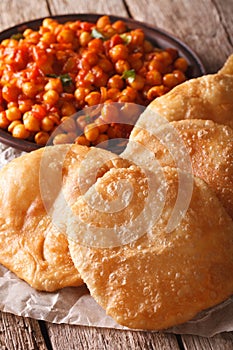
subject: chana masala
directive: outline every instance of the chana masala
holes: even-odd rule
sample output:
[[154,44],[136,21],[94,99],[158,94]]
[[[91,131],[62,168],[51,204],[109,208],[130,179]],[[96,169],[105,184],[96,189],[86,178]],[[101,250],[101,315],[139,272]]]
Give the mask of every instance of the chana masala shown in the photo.
[[[10,38],[2,41],[0,45],[0,128],[5,129],[16,138],[26,139],[41,145],[45,145],[53,133],[53,144],[76,142],[83,145],[91,146],[110,139],[129,136],[133,124],[139,116],[137,105],[145,106],[154,99],[166,93],[177,85],[185,81],[188,64],[184,58],[180,57],[178,51],[173,48],[160,49],[155,47],[145,37],[145,32],[141,28],[130,30],[121,19],[111,23],[109,16],[102,16],[94,23],[77,20],[62,24],[51,18],[44,19],[38,31],[28,28],[22,33],[17,33]],[[85,114],[85,108],[100,105],[103,107],[90,115]],[[113,102],[118,102],[122,104],[122,109],[117,108]],[[63,128],[56,127],[65,121]],[[77,118],[73,117],[79,111]],[[53,131],[57,128],[59,132]]]

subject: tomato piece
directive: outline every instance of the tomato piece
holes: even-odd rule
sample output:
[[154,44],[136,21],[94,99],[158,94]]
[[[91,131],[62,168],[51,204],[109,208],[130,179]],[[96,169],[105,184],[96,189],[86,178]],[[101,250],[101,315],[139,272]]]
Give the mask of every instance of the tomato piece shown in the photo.
[[94,25],[93,23],[85,22],[81,22],[80,24],[80,28],[84,30],[84,31],[88,31],[90,32],[94,26]]
[[32,113],[34,117],[40,120],[41,120],[46,116],[47,112],[46,107],[42,105],[36,104],[32,106]]

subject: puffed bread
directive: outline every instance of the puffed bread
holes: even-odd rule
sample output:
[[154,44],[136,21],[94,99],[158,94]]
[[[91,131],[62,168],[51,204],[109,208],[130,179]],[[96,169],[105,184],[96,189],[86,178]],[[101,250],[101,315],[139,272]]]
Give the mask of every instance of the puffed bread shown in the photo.
[[[33,288],[43,291],[53,291],[68,286],[78,286],[84,284],[70,257],[67,239],[65,235],[59,232],[52,222],[51,218],[47,213],[42,200],[40,190],[40,165],[43,155],[44,149],[40,149],[15,159],[2,168],[0,172],[0,208],[1,212],[0,237],[0,263],[7,267],[22,279],[29,283]],[[70,146],[63,146],[46,147],[47,154],[54,160],[60,153],[68,150]],[[71,158],[64,171],[71,176],[74,170]],[[82,156],[88,152],[89,148],[81,148],[81,146],[73,146],[75,150],[80,147],[84,154]]]
[[[94,186],[97,191],[105,201],[113,201],[117,195],[112,189],[117,187],[117,183],[124,179],[130,183],[135,191],[128,206],[120,212],[108,213],[95,209],[87,203],[84,196],[80,197],[72,207],[73,214],[87,224],[89,228],[96,228],[100,235],[85,240],[85,233],[80,234],[80,227],[75,226],[75,219],[69,221],[68,232],[74,232],[69,238],[70,253],[75,265],[80,272],[92,295],[106,311],[111,316],[119,323],[131,328],[146,329],[163,329],[187,321],[193,317],[200,311],[219,303],[231,295],[233,291],[233,222],[214,194],[201,179],[195,178],[190,206],[179,225],[171,232],[166,231],[167,225],[176,201],[178,186],[178,171],[168,167],[163,169],[166,181],[160,182],[167,191],[165,198],[165,204],[162,214],[156,222],[151,221],[154,212],[144,217],[148,224],[148,230],[139,238],[131,235],[131,243],[103,248],[96,247],[98,239],[102,240],[102,233],[106,228],[113,229],[117,236],[120,231],[124,233],[124,226],[134,222],[146,204],[146,199],[150,193],[154,204],[157,199],[158,191],[149,189],[146,174],[136,166],[123,169],[112,169],[99,178]],[[159,198],[163,201],[160,190]],[[135,224],[135,233],[137,228]]]
[[220,74],[226,74],[233,75],[233,54],[231,55],[230,55],[226,61],[223,66],[218,72]]
[[[178,165],[176,161],[178,159],[182,160],[183,156],[183,149],[177,141],[178,137],[183,141],[187,154],[190,157],[191,169],[194,175],[199,177],[205,181],[214,191],[231,217],[233,218],[233,130],[229,127],[225,125],[221,125],[209,120],[197,120],[192,119],[177,121],[162,125],[156,132],[156,135],[151,134],[149,130],[136,128],[131,135],[130,140],[144,146],[154,154],[161,166],[166,166],[177,167]],[[174,157],[176,151],[176,159]]]
[[[78,145],[58,145],[40,149],[24,155],[10,162],[0,172],[0,207],[1,211],[0,234],[0,263],[8,268],[35,288],[44,291],[53,291],[68,286],[80,286],[83,282],[80,275],[74,266],[69,252],[64,223],[60,226],[53,216],[53,210],[62,192],[67,208],[75,202],[79,196],[85,192],[99,176],[101,176],[112,167],[118,167],[129,162],[120,158],[116,155],[101,149],[93,149]],[[95,155],[94,163],[90,164],[84,177],[78,176],[80,164],[84,164],[90,149]],[[64,220],[63,209],[58,208],[58,215]]]
[[214,74],[216,75],[207,75],[197,78],[189,80],[177,86],[167,93],[151,102],[144,113],[148,113],[148,118],[151,117],[150,112],[155,112],[169,121],[176,121],[184,119],[209,119],[215,122],[233,127],[233,75]]

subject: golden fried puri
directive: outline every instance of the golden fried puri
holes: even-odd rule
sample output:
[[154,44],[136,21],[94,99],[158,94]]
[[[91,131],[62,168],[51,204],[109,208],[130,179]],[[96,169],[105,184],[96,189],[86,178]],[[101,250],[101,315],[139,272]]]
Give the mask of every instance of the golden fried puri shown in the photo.
[[172,122],[168,124],[165,124],[158,129],[155,136],[145,129],[136,128],[131,136],[131,141],[138,143],[144,146],[149,150],[154,153],[155,157],[159,162],[161,166],[166,166],[179,167],[177,160],[182,160],[184,151],[178,140],[182,141],[190,160],[192,170],[194,175],[201,178],[212,188],[227,211],[229,215],[233,218],[233,130],[227,126],[218,124],[208,120],[197,120],[191,119]]
[[[0,263],[7,267],[22,279],[38,290],[47,291],[53,291],[66,286],[77,286],[83,283],[81,278],[71,259],[69,252],[67,239],[65,235],[57,230],[56,226],[52,222],[50,215],[48,215],[41,197],[40,188],[40,166],[43,155],[44,148],[24,155],[12,161],[0,170],[0,209],[1,213],[0,222]],[[61,151],[67,150],[67,146],[54,146],[46,149],[47,154],[54,160]],[[64,171],[72,175],[73,167],[71,160]]]
[[[152,177],[158,175],[158,181],[154,180],[151,185],[148,179],[151,177],[137,166],[131,166],[127,168],[111,169],[98,179],[94,187],[93,193],[97,193],[110,205],[117,197],[117,189],[119,182],[123,187],[124,181],[132,185],[133,192],[131,198],[128,192],[122,192],[123,202],[130,198],[129,203],[123,208],[115,211],[93,208],[90,198],[84,196],[80,197],[72,207],[74,218],[68,222],[69,244],[71,257],[94,298],[117,322],[130,328],[147,329],[163,329],[189,320],[202,310],[210,307],[219,303],[231,295],[233,291],[233,222],[213,192],[201,179],[195,178],[190,205],[177,226],[171,232],[166,229],[176,201],[179,184],[178,176],[179,170],[166,167],[162,170],[165,178],[161,181],[159,172],[154,171]],[[158,206],[164,205],[162,212],[155,221],[153,214],[156,202]],[[84,223],[82,228],[75,223],[80,220]],[[141,221],[136,221],[142,212]],[[95,232],[94,236],[89,234],[90,230]],[[189,180],[191,175],[183,174]],[[163,187],[158,190],[158,185]]]
[[218,72],[218,74],[226,74],[233,75],[233,54],[231,55],[230,55],[223,66]]
[[[214,75],[207,75],[194,79],[189,80],[172,89],[171,91],[151,102],[147,109],[146,113],[155,112],[169,121],[176,121],[184,119],[209,119],[221,124],[227,125],[233,128],[233,75],[216,74]],[[148,114],[148,118],[152,118]]]

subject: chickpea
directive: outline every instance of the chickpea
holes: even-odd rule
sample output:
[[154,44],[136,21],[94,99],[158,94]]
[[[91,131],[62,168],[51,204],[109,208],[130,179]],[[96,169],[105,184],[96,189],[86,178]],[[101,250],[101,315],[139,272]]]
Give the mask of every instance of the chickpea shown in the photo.
[[108,104],[104,104],[101,110],[101,116],[104,122],[109,123],[114,123],[118,121],[119,121],[119,111],[115,104],[109,103]]
[[145,36],[145,35],[142,29],[135,29],[130,32],[131,36],[131,38],[130,45],[135,46],[142,46],[144,42]]
[[122,96],[127,96],[127,101],[130,102],[134,102],[137,97],[137,91],[133,88],[129,86],[127,86],[126,89],[122,90],[121,95]]
[[87,84],[88,82],[91,89],[91,85],[94,84],[95,80],[95,75],[90,71],[85,75],[84,80]]
[[70,143],[70,138],[67,134],[63,133],[65,134],[59,133],[61,134],[58,134],[54,137],[53,142],[54,145],[59,144],[65,144]]
[[120,75],[115,75],[113,76],[109,79],[107,84],[108,88],[115,88],[121,90],[124,86],[124,81],[121,77]]
[[187,72],[186,71],[188,67],[188,64],[186,60],[184,58],[180,57],[179,59],[178,57],[174,63],[174,65],[175,69],[179,70],[183,72]]
[[146,53],[150,53],[153,49],[153,45],[147,40],[145,40],[144,43],[143,47],[144,49],[145,54]]
[[127,29],[126,25],[123,21],[119,20],[117,21],[115,21],[112,26],[117,32],[117,33],[121,34],[127,31]]
[[99,58],[98,65],[101,69],[102,67],[102,70],[106,73],[112,72],[113,70],[113,65],[109,60],[105,58],[101,58],[100,60]]
[[96,87],[101,87],[106,85],[108,80],[108,75],[106,73],[102,72],[101,74],[95,77],[94,83]]
[[110,38],[112,37],[116,34],[116,30],[113,28],[111,24],[107,24],[104,28],[103,30],[105,37]]
[[92,120],[89,116],[85,115],[82,115],[78,117],[76,121],[76,123],[78,127],[81,131],[83,131],[86,125],[92,121]]
[[35,137],[34,137],[36,144],[41,145],[46,145],[49,140],[49,136],[50,137],[48,133],[44,131],[39,131],[41,132],[36,133]]
[[129,96],[127,95],[120,95],[117,100],[117,102],[121,103],[132,102]]
[[43,118],[41,122],[41,129],[44,131],[48,132],[53,130],[54,128],[54,122],[47,116]]
[[85,97],[89,94],[90,90],[90,89],[82,87],[78,87],[75,91],[74,93],[74,97],[75,97],[77,101],[82,102],[84,101]]
[[119,89],[115,88],[111,88],[107,90],[107,98],[113,100],[113,101],[117,101],[117,100],[121,93]]
[[70,116],[76,113],[76,109],[73,104],[73,103],[65,101],[62,105],[61,110],[62,117],[63,116]]
[[154,85],[161,85],[162,83],[162,76],[160,72],[156,70],[151,70],[147,72],[146,76],[146,80],[147,84]]
[[112,49],[109,50],[109,54],[111,58],[111,59],[114,63],[118,61],[119,60],[126,60],[128,57],[128,49],[125,45],[121,44],[117,44],[119,45],[115,45]]
[[108,144],[108,142],[109,138],[107,134],[100,134],[94,142],[93,144],[96,145],[98,145],[98,147],[105,148],[107,148]]
[[22,87],[22,91],[24,94],[26,96],[30,98],[34,98],[35,96],[38,92],[38,86],[33,82],[27,82],[23,83]]
[[24,30],[23,35],[25,37],[29,36],[33,31],[32,29],[28,28]]
[[19,120],[14,120],[16,121],[12,121],[9,125],[7,131],[8,129],[8,132],[12,133],[15,126],[23,123]]
[[90,92],[85,98],[85,102],[90,106],[93,106],[99,104],[100,102],[101,96],[99,92],[97,91],[92,91],[94,92]]
[[58,78],[50,78],[48,83],[45,85],[44,89],[45,91],[54,90],[58,93],[61,93],[63,90],[63,88],[61,80]]
[[27,100],[19,100],[19,111],[20,109],[21,113],[24,113],[30,110],[31,110],[33,103],[33,101],[29,99],[25,99]]
[[114,139],[118,137],[119,135],[117,133],[116,129],[111,126],[110,126],[107,131],[107,136],[108,134],[109,139]]
[[0,128],[6,129],[10,124],[10,122],[6,117],[6,113],[5,111],[1,111],[0,114]]
[[127,79],[128,83],[133,89],[138,90],[142,90],[144,86],[145,82],[145,78],[144,78],[141,76],[137,74],[136,73],[135,79],[132,81]]
[[59,99],[59,95],[57,91],[53,90],[48,90],[50,91],[45,92],[43,96],[43,99],[44,103],[51,105],[55,105],[58,101]]
[[40,40],[45,43],[49,45],[56,42],[56,37],[53,33],[49,32],[47,32],[43,34]]
[[96,124],[99,130],[100,134],[105,133],[107,130],[109,125],[100,117],[95,120],[95,124]]
[[70,29],[64,29],[62,30],[61,30],[59,34],[57,36],[57,41],[61,43],[72,43],[74,39],[75,36],[73,31]]
[[147,95],[148,100],[150,101],[158,97],[163,95],[170,90],[166,87],[162,85],[158,85],[160,86],[155,86],[148,90]]
[[161,52],[157,52],[155,56],[155,59],[161,62],[165,65],[167,66],[171,64],[172,64],[172,58],[171,54],[167,51],[163,51]]
[[56,23],[53,19],[49,18],[45,18],[42,23],[42,26],[51,30],[52,27],[53,29],[53,27],[57,22]]
[[59,115],[53,114],[52,114],[48,115],[48,116],[51,121],[53,121],[54,125],[56,125],[56,126],[60,124],[60,119]]
[[75,143],[81,145],[86,146],[90,146],[90,141],[88,140],[87,139],[84,135],[82,135],[78,136],[75,140]]
[[18,103],[15,101],[11,101],[13,102],[8,102],[7,104],[7,108],[10,109],[12,107],[16,107],[17,108],[18,107]]
[[107,25],[110,24],[110,20],[108,16],[103,16],[99,18],[96,23],[96,27],[99,28],[103,28]]
[[84,31],[80,34],[79,38],[79,42],[82,47],[84,47],[88,45],[88,44],[92,39],[91,33],[87,32],[88,31]]
[[166,87],[171,88],[172,88],[177,85],[178,85],[179,82],[178,81],[177,77],[172,73],[168,73],[163,76],[163,83]]
[[88,45],[88,49],[97,53],[102,53],[104,51],[104,47],[103,42],[101,39],[96,38],[89,41]]
[[8,102],[17,101],[18,99],[18,95],[20,94],[20,90],[14,85],[13,85],[7,84],[9,85],[4,85],[2,89],[2,95],[3,99],[4,99]]
[[178,55],[178,50],[173,48],[167,48],[165,51],[169,53],[173,61],[175,61],[177,59]]
[[102,86],[100,88],[101,99],[101,103],[105,102],[107,99],[107,88]]
[[21,111],[16,107],[12,107],[6,110],[6,116],[9,121],[12,121],[21,119]]
[[62,130],[66,131],[67,132],[75,132],[77,128],[76,124],[73,118],[69,117],[63,117],[61,120],[62,124],[61,125]]
[[185,75],[182,71],[178,70],[174,70],[173,73],[178,81],[178,84],[183,83],[186,79]]
[[128,61],[120,59],[121,60],[116,61],[115,66],[115,70],[116,70],[118,74],[123,74],[124,72],[125,71],[130,70],[130,65]]
[[97,64],[99,59],[97,53],[93,52],[85,51],[82,56],[88,63],[91,67]]
[[126,123],[133,123],[136,121],[140,114],[140,108],[137,104],[133,103],[125,103],[123,107],[121,109],[121,117],[123,122]]
[[162,73],[164,73],[166,71],[166,67],[163,62],[160,61],[156,59],[152,59],[149,63],[148,68],[150,70],[156,70]]
[[95,141],[98,138],[99,134],[99,130],[95,123],[91,123],[91,124],[86,125],[84,129],[84,134],[87,140],[91,142]]
[[21,139],[26,139],[30,136],[30,132],[27,130],[26,129],[24,124],[20,123],[21,124],[17,124],[13,129],[12,134],[13,137]]
[[37,132],[35,131],[40,131],[40,121],[36,118],[34,117],[32,113],[29,112],[26,117],[23,122],[25,126],[25,127],[28,131]]
[[74,143],[75,140],[77,136],[77,133],[73,131],[71,131],[67,133],[67,135],[69,139],[69,143]]

